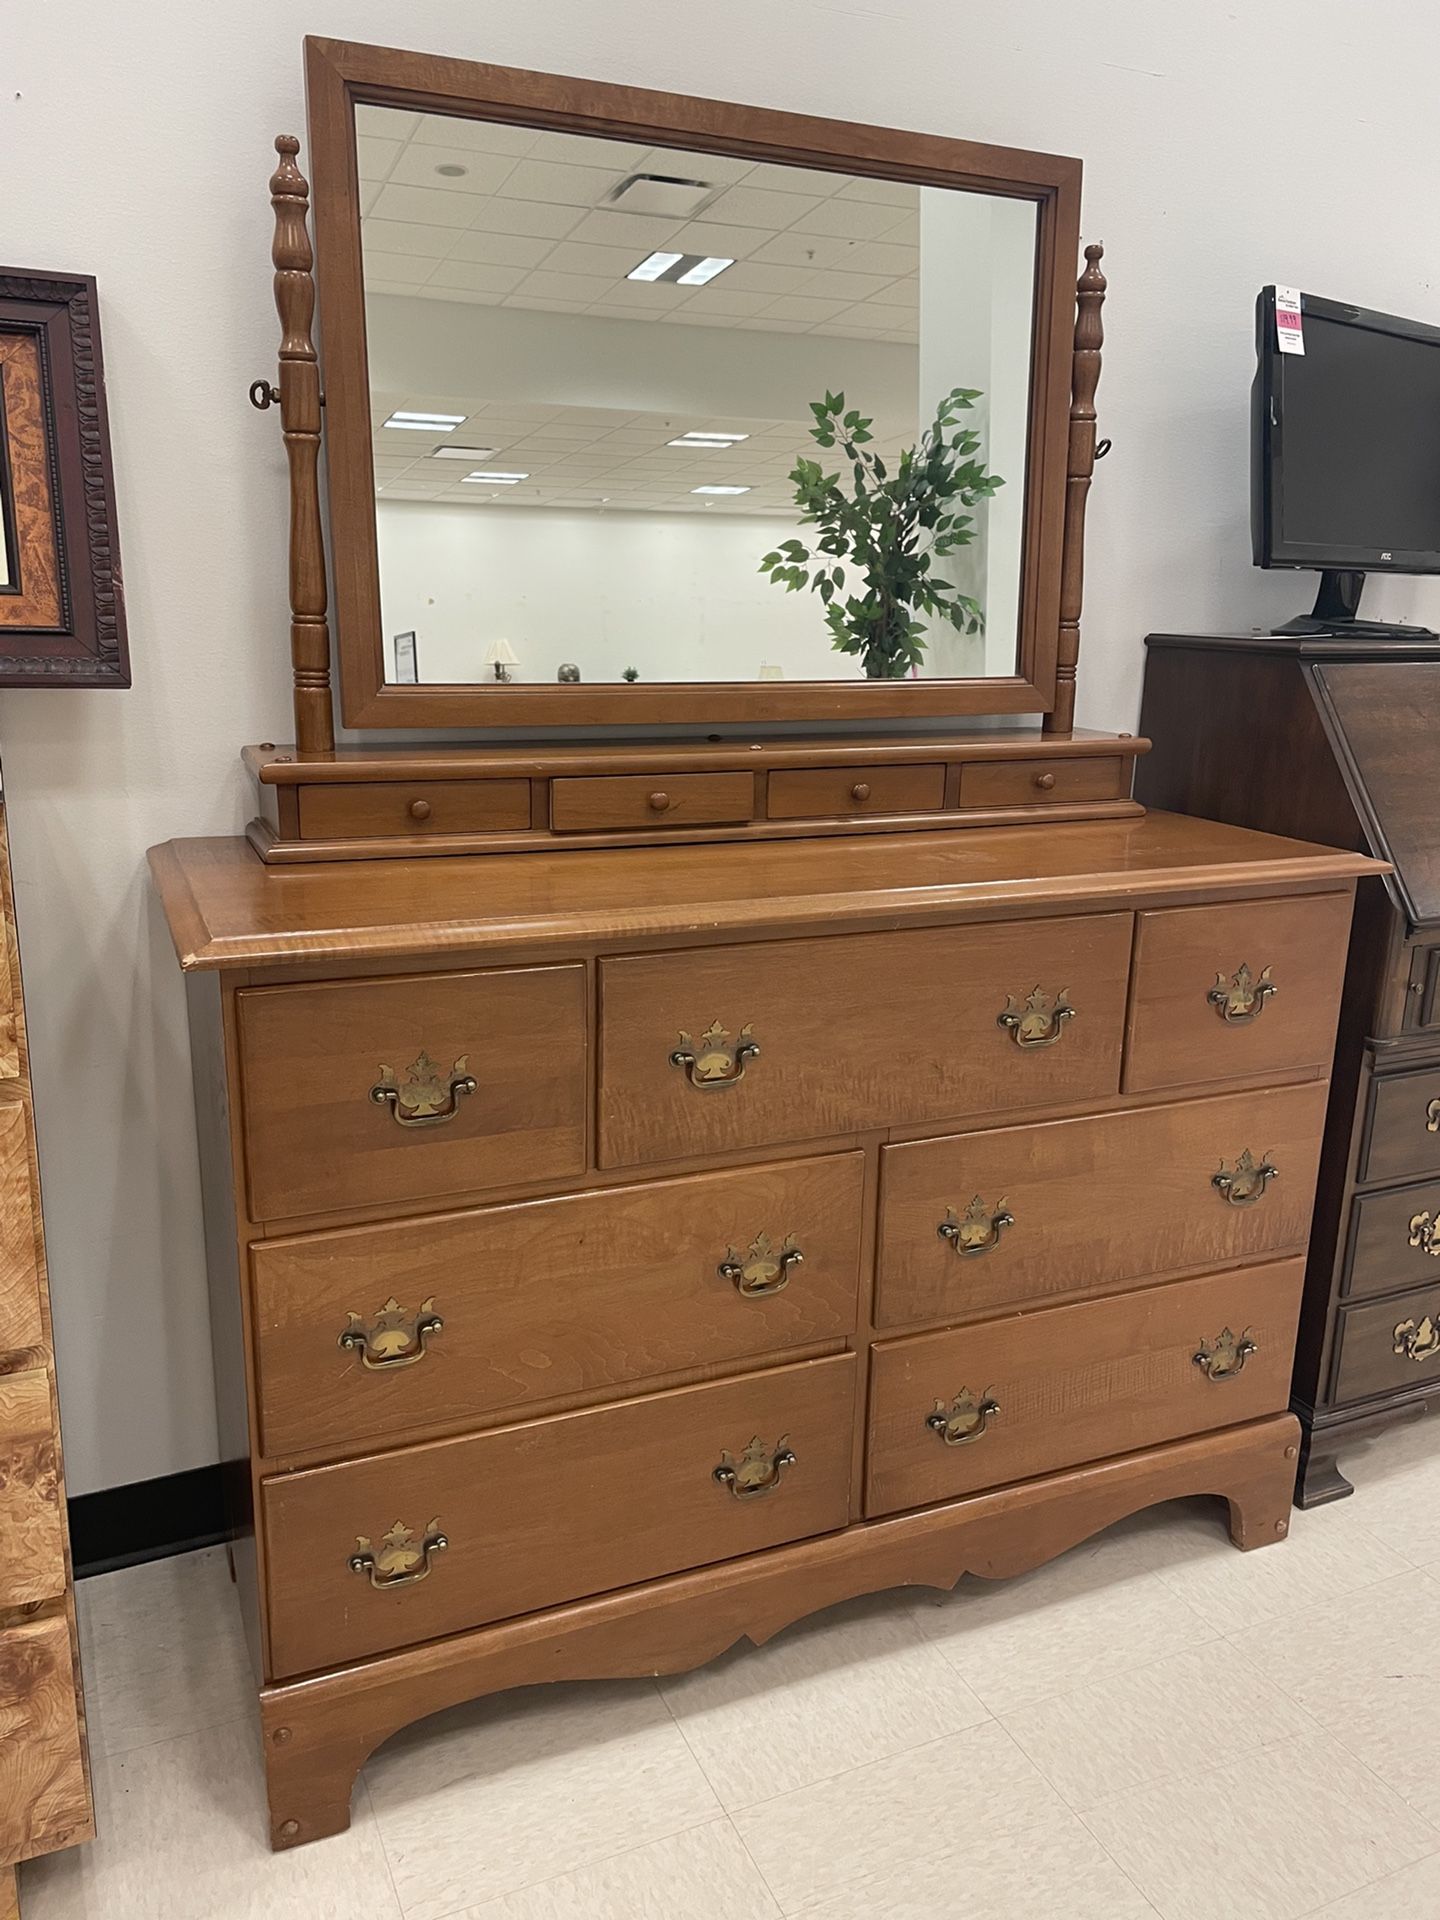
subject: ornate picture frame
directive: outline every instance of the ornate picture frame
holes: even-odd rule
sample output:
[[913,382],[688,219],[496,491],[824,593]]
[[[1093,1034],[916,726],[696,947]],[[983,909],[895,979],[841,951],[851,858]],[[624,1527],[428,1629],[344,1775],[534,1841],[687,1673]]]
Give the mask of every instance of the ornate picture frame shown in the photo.
[[0,686],[128,687],[131,683],[95,281],[87,276],[0,269]]

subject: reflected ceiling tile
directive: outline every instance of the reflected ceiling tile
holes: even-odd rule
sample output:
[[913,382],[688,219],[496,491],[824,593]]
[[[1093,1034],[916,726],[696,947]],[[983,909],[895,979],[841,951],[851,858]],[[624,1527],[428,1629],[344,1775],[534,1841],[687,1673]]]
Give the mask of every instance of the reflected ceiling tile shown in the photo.
[[[838,237],[784,233],[775,236],[751,257],[751,265],[756,263],[803,269],[832,269],[839,265],[853,249],[852,244]],[[740,272],[738,265],[731,273]],[[892,269],[892,274],[903,269]]]
[[498,292],[443,286],[428,283],[422,286],[407,288],[406,292],[417,298],[433,299],[485,306],[499,306],[506,297]]
[[535,129],[466,117],[425,114],[410,117],[416,122],[412,137],[415,144],[448,146],[518,156],[530,152],[541,137]]
[[365,275],[367,284],[377,287],[384,285],[410,286],[423,284],[435,269],[436,261],[413,254],[394,254],[374,253],[367,250],[365,258]]
[[919,247],[920,239],[920,230],[918,214],[911,214],[900,220],[884,237],[888,242]]
[[526,276],[523,268],[513,267],[451,258],[437,263],[432,270],[429,281],[430,286],[464,289],[470,291],[504,294],[515,290]]
[[884,304],[911,307],[918,307],[919,295],[918,274],[914,276],[907,276],[888,283],[879,295]]
[[899,211],[883,204],[838,200],[822,202],[797,225],[797,230],[863,240],[879,238],[906,217]]
[[536,267],[553,252],[556,244],[549,239],[515,234],[479,231],[471,229],[459,234],[446,230],[443,235],[450,258],[524,267]]
[[724,257],[738,262],[772,237],[769,229],[722,225],[705,219],[686,224],[675,233],[668,244],[677,251],[708,257]]
[[571,239],[558,243],[546,263],[548,269],[560,272],[597,275],[612,283],[624,279],[636,263],[635,249],[628,247],[588,244]]
[[698,318],[705,316],[723,317],[733,315],[752,315],[764,309],[772,294],[732,290],[728,282],[725,287],[708,288],[695,293],[675,317],[689,315]]
[[779,332],[801,333],[809,331],[810,323],[775,319],[764,317],[737,320],[733,323],[737,328],[748,330],[761,330]]
[[548,299],[561,299],[585,304],[609,295],[614,283],[609,279],[591,275],[553,271],[547,267],[528,274],[518,292],[527,295],[531,294]]
[[633,265],[648,252],[663,246],[680,224],[669,218],[629,214],[618,211],[593,209],[582,216],[568,236],[574,240],[601,245],[635,249]]
[[805,275],[803,289],[790,289],[796,291],[802,290],[809,297],[838,299],[853,302],[866,299],[881,292],[893,283],[884,276],[829,270]]
[[505,197],[561,203],[577,207],[595,207],[618,183],[624,168],[607,169],[571,166],[527,156],[516,163],[505,183]]
[[547,130],[537,134],[532,150],[533,157],[580,167],[592,167],[623,173],[637,168],[647,152],[644,146],[619,140]]
[[380,183],[375,182],[361,183],[360,192],[360,207],[362,215],[368,214],[372,209],[381,189]]
[[372,136],[398,142],[409,140],[423,117],[417,113],[370,105],[362,104],[355,108],[355,120],[357,136]]
[[861,177],[854,177],[838,190],[838,197],[867,201],[885,202],[903,208],[918,209],[920,189],[916,183]]
[[845,316],[848,321],[852,319],[888,330],[898,329],[913,334],[916,328],[916,314],[914,310],[901,306],[892,306],[869,300],[848,311]]
[[396,183],[474,194],[491,194],[500,190],[517,161],[512,156],[479,152],[472,149],[412,145],[390,170],[389,179]]
[[475,203],[471,196],[446,192],[434,188],[386,184],[375,202],[375,213],[383,219],[451,227],[465,227],[471,224]]
[[584,302],[543,297],[529,294],[522,290],[506,297],[502,303],[505,307],[535,311],[561,312],[580,315],[586,310]]
[[767,307],[763,317],[812,323],[836,317],[846,309],[847,303],[843,301],[818,299],[801,296],[782,296]]
[[372,217],[362,222],[362,246],[368,275],[369,263],[372,254],[405,254],[434,259],[444,258],[454,248],[454,237],[451,229]]
[[813,196],[771,192],[753,188],[748,183],[729,189],[706,209],[706,217],[710,222],[760,228],[776,231],[788,228],[820,204]]
[[577,208],[536,201],[516,201],[491,197],[466,197],[463,202],[469,210],[466,225],[473,230],[518,234],[533,237],[560,239],[570,232],[582,215]]
[[653,310],[659,312],[673,311],[691,296],[691,290],[678,287],[675,283],[630,281],[626,280],[607,288],[604,297],[606,306],[621,309]]
[[895,277],[918,273],[919,265],[918,249],[883,243],[862,242],[850,248],[845,260],[846,269],[858,272],[885,274]]
[[402,143],[397,140],[386,140],[360,136],[356,142],[359,175],[362,181],[383,181],[389,177],[392,167],[403,151]]
[[800,267],[763,264],[750,260],[742,260],[725,274],[725,290],[764,293],[775,295],[797,292],[806,284],[806,270]]
[[636,170],[660,173],[676,177],[702,179],[716,183],[734,184],[751,176],[755,170],[755,163],[740,157],[651,146],[635,163]]
[[813,194],[823,198],[839,192],[854,177],[846,171],[829,171],[775,163],[760,163],[755,165],[746,182],[748,186],[791,193]]

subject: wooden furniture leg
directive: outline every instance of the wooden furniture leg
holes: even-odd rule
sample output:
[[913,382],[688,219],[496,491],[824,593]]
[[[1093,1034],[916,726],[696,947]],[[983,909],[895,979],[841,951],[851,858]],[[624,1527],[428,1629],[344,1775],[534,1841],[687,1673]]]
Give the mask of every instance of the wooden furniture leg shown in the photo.
[[13,1866],[0,1867],[0,1920],[20,1920],[17,1868]]

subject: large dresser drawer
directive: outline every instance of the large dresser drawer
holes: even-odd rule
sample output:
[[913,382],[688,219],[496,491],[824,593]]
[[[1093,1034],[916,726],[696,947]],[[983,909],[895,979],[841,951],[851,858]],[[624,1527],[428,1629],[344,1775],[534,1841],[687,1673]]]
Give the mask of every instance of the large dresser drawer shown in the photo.
[[[1250,1262],[1303,1248],[1308,1236],[1326,1102],[1324,1082],[899,1144],[882,1149],[882,1205],[876,1325],[892,1327],[932,1320],[957,1321],[1073,1295],[1108,1290],[1148,1277]],[[1256,1171],[1246,1176],[1239,1165],[1247,1152]]]
[[576,1175],[585,1167],[585,969],[575,965],[412,976],[389,980],[242,989],[237,996],[247,1164],[252,1217],[262,1221]]
[[1277,1412],[1287,1405],[1304,1261],[1295,1260],[880,1345],[873,1353],[866,1510],[871,1516],[922,1505]]
[[1099,1099],[1115,1091],[1130,958],[1131,915],[1120,914],[842,936],[603,960],[601,964],[600,1165],[622,1166],[996,1111]]
[[1342,1310],[1336,1343],[1339,1357],[1333,1398],[1346,1403],[1375,1395],[1429,1387],[1440,1388],[1440,1282],[1395,1299]]
[[1302,1068],[1327,1069],[1331,1060],[1354,901],[1349,890],[1343,893],[1147,912],[1137,915],[1135,973],[1123,1086],[1130,1092],[1190,1087]]
[[17,1623],[0,1631],[0,1863],[75,1845],[93,1836],[93,1822],[79,1718],[76,1668],[67,1618],[60,1615]]
[[347,1661],[844,1526],[848,1518],[855,1361],[846,1354],[267,1480],[262,1491],[268,1554],[272,1668],[277,1678]]
[[741,1362],[854,1333],[864,1169],[860,1153],[747,1168],[261,1244],[252,1250],[258,1388],[263,1444],[268,1455],[358,1443],[577,1394],[604,1394],[640,1380],[699,1366]]
[[1358,1178],[1374,1182],[1440,1173],[1440,1065],[1433,1064],[1418,1070],[1380,1075],[1373,1078]]
[[65,1592],[66,1573],[63,1531],[60,1514],[60,1477],[49,1373],[41,1367],[0,1378],[0,1611],[39,1603]]

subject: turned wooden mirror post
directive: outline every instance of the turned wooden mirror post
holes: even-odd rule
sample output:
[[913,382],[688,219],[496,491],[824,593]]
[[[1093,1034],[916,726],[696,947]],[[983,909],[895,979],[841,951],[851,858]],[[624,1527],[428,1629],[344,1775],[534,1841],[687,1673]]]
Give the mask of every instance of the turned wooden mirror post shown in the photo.
[[1108,441],[1097,450],[1095,397],[1100,375],[1103,340],[1102,308],[1108,283],[1099,266],[1105,249],[1094,242],[1085,248],[1086,266],[1078,282],[1073,364],[1055,701],[1044,722],[1045,732],[1068,733],[1073,729],[1083,587],[1085,522],[1088,496],[1096,455],[1108,451]]

